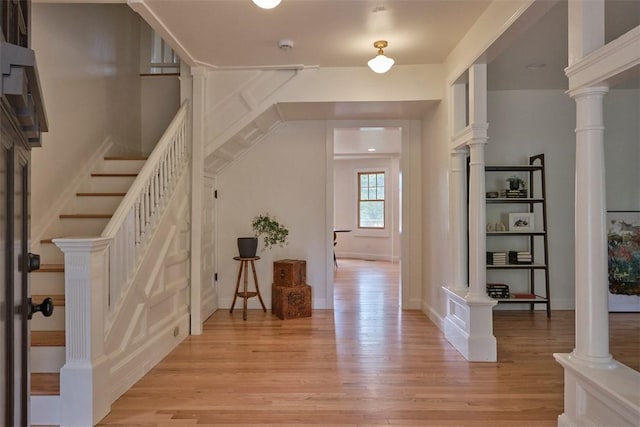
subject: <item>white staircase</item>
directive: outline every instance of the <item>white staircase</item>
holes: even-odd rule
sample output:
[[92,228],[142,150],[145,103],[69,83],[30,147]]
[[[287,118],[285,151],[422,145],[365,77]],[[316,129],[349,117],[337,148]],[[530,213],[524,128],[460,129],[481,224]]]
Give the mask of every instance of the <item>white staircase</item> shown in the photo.
[[37,302],[47,296],[53,296],[56,307],[51,318],[34,317],[32,327],[31,370],[31,425],[88,426],[97,424],[110,410],[110,405],[183,340],[189,334],[189,242],[190,194],[188,166],[190,142],[187,138],[188,105],[184,103],[147,159],[107,157],[96,162],[86,178],[78,184],[74,195],[66,194],[67,201],[59,214],[47,227],[42,239],[32,243],[33,251],[41,254],[41,269],[31,275],[31,293]]
[[40,241],[41,268],[31,274],[31,289],[32,299],[37,302],[50,295],[54,300],[54,312],[49,319],[37,314],[31,319],[32,340],[31,356],[32,386],[32,404],[36,410],[41,407],[48,411],[57,412],[55,399],[59,399],[59,372],[65,362],[65,299],[64,254],[53,242],[53,238],[87,236],[99,237],[140,170],[144,164],[145,159],[138,157],[104,157],[66,206],[63,211],[47,230],[45,238]]

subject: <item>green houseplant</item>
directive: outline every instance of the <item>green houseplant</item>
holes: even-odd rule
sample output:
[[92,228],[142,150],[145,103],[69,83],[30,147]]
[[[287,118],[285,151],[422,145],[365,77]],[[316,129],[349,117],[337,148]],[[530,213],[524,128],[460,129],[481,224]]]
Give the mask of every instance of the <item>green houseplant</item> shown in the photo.
[[278,245],[282,247],[288,243],[287,239],[289,231],[286,227],[278,222],[275,217],[271,217],[268,213],[266,214],[257,216],[253,220],[252,227],[257,238],[263,236],[264,250],[269,249],[275,245]]
[[288,243],[288,229],[277,221],[276,218],[267,213],[256,216],[252,221],[252,228],[254,232],[254,237],[242,237],[238,238],[238,243],[239,253],[241,258],[251,258],[256,256],[258,242],[258,238],[262,236],[264,245],[263,250],[269,249],[276,245],[283,246]]
[[524,188],[524,181],[521,177],[514,175],[510,177],[505,180],[509,183],[509,188],[512,190],[518,190],[522,188]]

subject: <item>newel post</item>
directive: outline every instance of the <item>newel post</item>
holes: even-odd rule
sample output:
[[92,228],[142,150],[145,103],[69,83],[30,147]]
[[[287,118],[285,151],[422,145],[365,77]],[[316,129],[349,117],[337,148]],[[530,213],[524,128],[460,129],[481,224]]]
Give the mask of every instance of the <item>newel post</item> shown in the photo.
[[108,310],[108,285],[109,275],[108,248],[111,238],[64,238],[54,239],[54,243],[63,251],[65,259],[66,337],[66,360],[60,374],[61,426],[94,425],[110,411],[110,396],[108,384],[109,372],[109,364],[104,352],[104,323]]

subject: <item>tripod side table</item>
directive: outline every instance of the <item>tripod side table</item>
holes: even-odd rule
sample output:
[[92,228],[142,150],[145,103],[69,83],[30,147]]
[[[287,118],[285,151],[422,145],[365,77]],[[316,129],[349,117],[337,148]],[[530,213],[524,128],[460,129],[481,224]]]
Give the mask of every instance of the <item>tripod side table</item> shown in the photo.
[[[229,312],[232,313],[236,302],[237,297],[243,298],[243,320],[247,320],[247,299],[253,297],[258,296],[259,300],[264,312],[267,311],[259,290],[259,288],[254,261],[258,260],[261,258],[259,256],[247,258],[239,257],[233,257],[234,260],[240,261],[240,266],[237,279],[237,282],[234,294],[232,305]],[[248,292],[248,266],[250,262],[254,278],[255,292]],[[239,291],[240,283],[242,276],[243,278],[243,291]],[[244,272],[244,278],[243,275],[243,270]]]

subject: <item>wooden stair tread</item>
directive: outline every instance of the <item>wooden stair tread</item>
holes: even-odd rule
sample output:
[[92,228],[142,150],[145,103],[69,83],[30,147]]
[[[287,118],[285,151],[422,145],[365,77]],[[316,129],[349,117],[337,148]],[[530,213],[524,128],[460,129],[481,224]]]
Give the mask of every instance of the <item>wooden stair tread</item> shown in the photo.
[[40,396],[47,395],[60,395],[60,373],[31,373],[31,395],[36,395]]
[[126,195],[126,193],[122,192],[109,192],[111,193],[105,192],[101,193],[95,192],[80,192],[75,194],[77,195],[75,196],[82,197],[122,197]]
[[65,331],[31,331],[31,347],[61,347],[65,346]]
[[108,219],[112,217],[112,214],[62,214],[58,216],[62,219]]
[[37,303],[48,297],[52,298],[54,303],[54,307],[64,307],[65,305],[65,295],[44,295],[32,294],[31,299]]
[[103,160],[133,160],[137,161],[142,160],[146,161],[148,158],[144,156],[107,156],[103,158],[105,159]]
[[98,172],[96,173],[91,173],[92,178],[93,177],[135,177],[139,174],[135,173],[110,173]]
[[41,264],[39,269],[34,271],[34,273],[37,272],[64,272],[64,264]]

